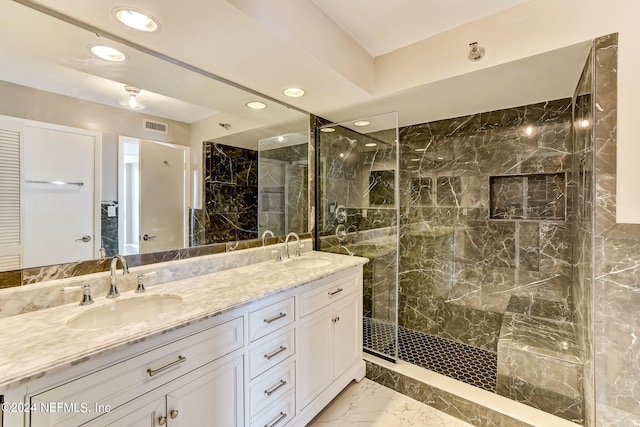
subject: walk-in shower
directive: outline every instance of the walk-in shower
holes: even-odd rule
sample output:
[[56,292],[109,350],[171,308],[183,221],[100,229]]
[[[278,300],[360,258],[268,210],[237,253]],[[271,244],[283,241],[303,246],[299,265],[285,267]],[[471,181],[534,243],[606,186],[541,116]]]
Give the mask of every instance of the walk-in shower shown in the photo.
[[572,99],[565,99],[397,128],[395,114],[342,123],[317,123],[315,134],[316,166],[316,243],[319,250],[369,257],[364,274],[363,346],[366,352],[394,361],[402,360],[579,423],[584,422],[583,375],[583,355],[574,330],[571,294],[573,264],[571,219],[577,175],[573,173],[572,125]]

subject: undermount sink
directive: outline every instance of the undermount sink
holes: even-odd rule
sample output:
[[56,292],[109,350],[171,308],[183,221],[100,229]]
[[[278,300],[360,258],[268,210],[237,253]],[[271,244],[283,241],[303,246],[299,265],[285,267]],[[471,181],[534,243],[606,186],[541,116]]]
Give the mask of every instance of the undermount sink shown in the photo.
[[135,297],[120,300],[116,300],[100,307],[91,308],[84,312],[70,319],[67,323],[67,327],[74,329],[97,329],[124,325],[132,323],[151,320],[168,310],[175,308],[182,303],[182,298],[175,295],[151,295],[147,296]]
[[285,261],[284,265],[291,268],[312,269],[327,266],[333,263],[331,260],[324,258],[292,258],[292,259]]

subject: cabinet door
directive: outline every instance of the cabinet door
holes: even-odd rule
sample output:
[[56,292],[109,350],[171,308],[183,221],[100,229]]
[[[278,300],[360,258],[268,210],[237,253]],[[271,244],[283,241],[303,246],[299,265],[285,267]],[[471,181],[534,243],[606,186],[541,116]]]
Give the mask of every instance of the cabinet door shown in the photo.
[[157,427],[161,419],[165,418],[165,395],[153,397],[142,397],[134,400],[128,404],[113,410],[85,425],[89,427]]
[[359,355],[359,348],[362,344],[362,340],[359,336],[359,330],[362,317],[359,299],[353,298],[336,308],[334,314],[334,360],[333,379],[337,378],[355,363]]
[[305,407],[333,381],[333,324],[332,319],[333,311],[330,309],[322,311],[307,319],[297,328],[298,360],[297,364],[298,368],[296,384],[298,395],[298,406],[300,410]]
[[240,356],[202,375],[197,379],[178,388],[167,394],[167,416],[168,420],[167,427],[190,427],[199,426],[222,427],[244,426],[243,386],[244,382],[243,371],[243,357]]

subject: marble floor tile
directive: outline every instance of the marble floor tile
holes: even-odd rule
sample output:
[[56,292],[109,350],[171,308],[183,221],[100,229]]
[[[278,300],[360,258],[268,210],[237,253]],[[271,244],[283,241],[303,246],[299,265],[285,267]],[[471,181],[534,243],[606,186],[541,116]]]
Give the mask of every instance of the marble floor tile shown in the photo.
[[411,426],[440,427],[466,427],[471,425],[442,412],[365,378],[359,383],[353,382],[335,399],[307,426],[310,427],[407,427]]

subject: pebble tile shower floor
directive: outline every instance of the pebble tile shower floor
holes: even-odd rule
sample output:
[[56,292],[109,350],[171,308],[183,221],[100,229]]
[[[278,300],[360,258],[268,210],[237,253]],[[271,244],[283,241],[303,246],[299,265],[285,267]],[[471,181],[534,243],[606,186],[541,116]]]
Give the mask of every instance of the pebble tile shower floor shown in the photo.
[[[497,354],[443,338],[436,337],[398,326],[399,359],[447,376],[491,392],[496,392],[497,372]],[[394,329],[392,324],[363,317],[363,342],[364,348],[380,353],[389,355],[394,353]]]

